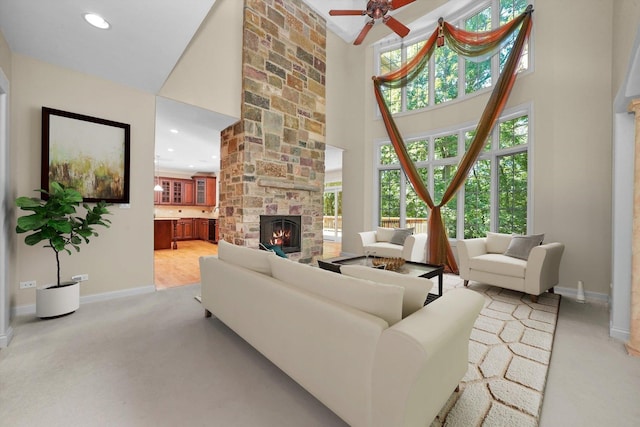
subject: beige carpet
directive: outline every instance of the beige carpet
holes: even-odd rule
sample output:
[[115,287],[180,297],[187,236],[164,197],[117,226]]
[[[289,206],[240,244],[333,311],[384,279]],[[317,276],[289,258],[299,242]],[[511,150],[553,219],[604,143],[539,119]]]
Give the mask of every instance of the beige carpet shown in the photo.
[[[547,293],[540,296],[537,303],[532,303],[529,297],[521,293],[472,282],[468,288],[483,294],[486,300],[485,305],[472,330],[469,351],[469,368],[461,384],[459,392],[454,393],[434,422],[431,427],[449,426],[454,427],[489,426],[537,426],[540,412],[554,337],[560,299],[560,295]],[[463,283],[458,276],[445,275],[444,291],[458,287],[463,287]]]

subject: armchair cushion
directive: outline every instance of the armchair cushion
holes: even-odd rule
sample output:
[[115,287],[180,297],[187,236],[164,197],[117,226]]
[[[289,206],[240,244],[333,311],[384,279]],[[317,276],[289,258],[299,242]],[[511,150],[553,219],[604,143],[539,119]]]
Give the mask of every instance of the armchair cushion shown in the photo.
[[500,254],[485,254],[470,259],[469,264],[470,268],[476,270],[499,275],[524,278],[527,264],[526,260],[515,258]]
[[530,251],[536,246],[538,246],[542,244],[544,238],[544,234],[539,234],[537,235],[517,236],[513,236],[506,251],[505,250],[504,255],[521,259],[526,260],[528,259]]

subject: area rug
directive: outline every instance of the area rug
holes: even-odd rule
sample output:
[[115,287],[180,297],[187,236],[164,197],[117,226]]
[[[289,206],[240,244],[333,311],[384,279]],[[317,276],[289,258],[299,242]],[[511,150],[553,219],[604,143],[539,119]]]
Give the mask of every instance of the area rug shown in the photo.
[[[547,293],[540,296],[537,303],[532,303],[529,296],[522,293],[477,283],[471,282],[468,288],[485,296],[485,305],[473,327],[469,348],[469,368],[460,385],[460,391],[454,392],[430,427],[511,426],[537,426],[539,418],[553,343],[560,300],[560,295]],[[444,275],[444,291],[463,286],[463,282],[458,276]]]

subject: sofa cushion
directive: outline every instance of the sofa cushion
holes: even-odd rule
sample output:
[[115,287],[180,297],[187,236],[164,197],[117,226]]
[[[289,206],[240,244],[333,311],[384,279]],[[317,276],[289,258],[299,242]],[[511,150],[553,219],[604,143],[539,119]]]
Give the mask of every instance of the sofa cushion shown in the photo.
[[389,242],[390,243],[400,245],[404,245],[405,240],[408,236],[413,234],[414,230],[414,228],[396,228],[393,235]]
[[469,263],[470,270],[471,269],[504,276],[508,276],[520,278],[524,278],[527,264],[525,260],[511,257],[500,254],[486,254],[470,258]]
[[402,317],[404,318],[422,308],[429,292],[433,286],[433,282],[429,279],[409,276],[395,272],[378,269],[360,265],[343,265],[340,270],[342,274],[380,283],[400,286],[404,288],[404,292],[402,308]]
[[402,308],[404,289],[400,286],[381,284],[331,272],[289,260],[274,256],[269,258],[273,277],[285,283],[342,304],[358,309],[383,319],[391,326],[402,319]]
[[523,236],[517,235],[513,236],[506,251],[505,250],[504,255],[521,259],[526,260],[528,259],[530,251],[536,246],[541,245],[544,239],[544,234],[539,234],[535,235],[529,235]]
[[488,232],[486,239],[486,253],[496,253],[503,254],[507,249],[512,238],[512,234],[496,233]]
[[389,242],[393,236],[395,232],[395,229],[393,228],[377,227],[376,232],[376,241],[379,242]]
[[254,271],[271,276],[271,266],[268,260],[270,258],[278,258],[274,252],[256,249],[235,245],[222,240],[218,241],[218,257],[219,259],[241,267],[247,268]]

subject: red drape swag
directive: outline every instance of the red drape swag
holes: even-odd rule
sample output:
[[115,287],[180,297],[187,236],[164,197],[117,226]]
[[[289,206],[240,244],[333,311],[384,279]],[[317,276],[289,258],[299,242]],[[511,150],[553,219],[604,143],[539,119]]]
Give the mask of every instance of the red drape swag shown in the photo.
[[[464,183],[507,101],[517,75],[517,68],[523,48],[530,33],[532,24],[531,17],[533,10],[530,4],[526,11],[508,23],[495,30],[481,33],[469,32],[458,29],[440,19],[439,25],[416,56],[400,69],[382,76],[373,77],[375,96],[380,109],[385,126],[402,168],[417,194],[431,210],[428,225],[428,262],[432,264],[445,265],[446,271],[458,273],[458,267],[452,252],[441,215],[441,207],[447,204]],[[480,119],[474,138],[459,164],[456,173],[437,206],[433,201],[413,162],[411,161],[402,138],[382,94],[382,86],[393,88],[404,86],[413,80],[427,64],[437,44],[441,45],[444,38],[451,49],[466,57],[486,56],[495,51],[519,28],[518,34],[506,63]]]

